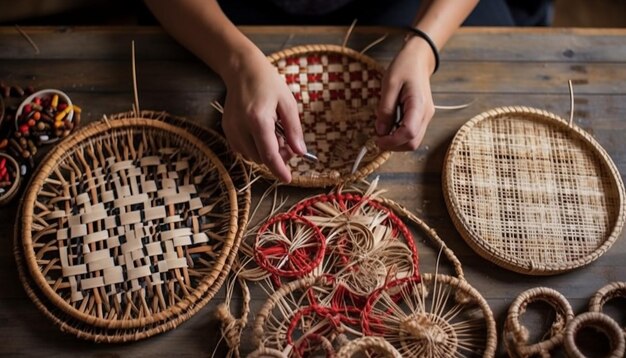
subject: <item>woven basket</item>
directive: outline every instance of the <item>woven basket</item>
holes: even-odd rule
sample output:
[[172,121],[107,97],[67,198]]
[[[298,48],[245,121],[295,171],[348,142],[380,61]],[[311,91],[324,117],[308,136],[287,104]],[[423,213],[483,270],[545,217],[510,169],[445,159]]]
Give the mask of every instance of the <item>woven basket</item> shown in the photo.
[[[368,175],[378,168],[389,156],[389,152],[381,152],[371,139],[375,137],[376,107],[380,96],[381,80],[385,68],[369,57],[350,49],[334,45],[307,45],[284,50],[273,54],[267,57],[285,79],[296,99],[308,150],[318,157],[319,162],[311,163],[299,157],[292,158],[288,163],[292,173],[291,185],[303,187],[325,187],[355,181]],[[352,167],[360,150],[365,144],[369,149],[357,172],[351,174]],[[252,163],[253,167],[263,176],[276,179],[265,166]]]
[[[122,114],[115,116],[122,119],[94,124],[73,135],[48,155],[41,170],[33,181],[24,203],[24,212],[28,212],[27,207],[35,205],[35,224],[31,225],[37,233],[31,240],[28,229],[30,219],[25,217],[22,233],[24,246],[16,244],[15,255],[25,289],[38,308],[64,330],[82,338],[96,341],[115,342],[137,340],[172,329],[195,313],[210,300],[225,278],[234,257],[243,229],[237,230],[237,202],[241,203],[239,222],[245,224],[249,207],[249,191],[243,190],[237,198],[233,185],[220,161],[206,146],[205,141],[224,153],[225,143],[212,133],[206,131],[202,142],[183,129],[168,125],[165,121],[179,125],[185,124],[182,120],[160,113],[143,111],[141,118],[125,118],[131,114]],[[209,203],[214,208],[203,213],[204,217],[212,216],[214,228],[206,231],[210,243],[194,243],[183,249],[194,266],[186,269],[188,277],[188,294],[172,291],[164,291],[168,293],[177,293],[159,307],[156,296],[150,296],[149,285],[143,287],[143,294],[152,304],[146,308],[156,310],[139,318],[129,314],[125,317],[117,318],[113,310],[106,315],[99,316],[88,310],[80,311],[72,303],[66,278],[55,271],[61,271],[60,264],[53,265],[45,272],[48,280],[56,274],[58,284],[51,286],[41,282],[42,274],[37,263],[45,259],[58,263],[58,250],[53,246],[55,240],[45,239],[50,235],[39,230],[42,222],[39,213],[45,205],[45,199],[33,199],[33,194],[50,187],[50,181],[44,173],[54,171],[79,153],[82,148],[118,140],[115,144],[124,147],[122,138],[145,136],[151,140],[154,148],[168,148],[168,142],[178,145],[180,153],[185,153],[192,162],[209,172],[197,185],[203,206]],[[169,284],[160,286],[165,290],[176,290],[179,283],[172,276],[185,277],[184,269],[174,269],[160,275]],[[132,289],[132,280],[125,276],[126,281],[110,287],[101,288],[85,294],[95,296],[95,291]],[[174,206],[195,225],[202,223],[203,217],[194,220],[194,211],[181,203]],[[240,184],[247,185],[247,177],[241,163],[229,163],[230,168],[244,180]],[[135,296],[128,292],[128,300],[120,303],[132,303],[139,307],[141,302],[131,302],[142,296],[140,288],[140,294]],[[49,248],[42,254],[40,242],[48,240]],[[41,259],[34,261],[32,248],[42,255]],[[158,270],[158,259],[164,256],[153,257],[154,268]],[[180,158],[168,153],[165,160]],[[111,301],[115,295],[100,295]],[[134,147],[138,156],[143,154],[139,147]],[[187,176],[181,174],[180,182],[184,182]],[[187,128],[199,128],[186,122]],[[30,276],[26,273],[24,265],[28,265]],[[148,240],[158,238],[160,234],[151,236]],[[164,122],[145,118],[161,118]],[[147,148],[143,156],[151,153]],[[178,169],[185,170],[180,162]],[[117,253],[115,249],[110,249],[111,254]],[[179,275],[167,275],[173,271]],[[21,248],[26,253],[24,259]]]
[[[379,337],[361,337],[363,338],[356,339],[349,342],[340,349],[337,353],[337,358],[351,358],[355,356],[368,356],[374,353],[376,357],[387,358],[402,358],[400,354],[390,343]],[[356,355],[360,353],[362,355]]]
[[480,114],[469,121],[457,132],[447,153],[443,171],[443,188],[445,200],[454,224],[467,243],[484,258],[510,270],[531,275],[548,275],[568,271],[590,263],[607,251],[618,237],[624,224],[624,186],[616,167],[602,147],[586,132],[551,113],[527,107],[502,107]]

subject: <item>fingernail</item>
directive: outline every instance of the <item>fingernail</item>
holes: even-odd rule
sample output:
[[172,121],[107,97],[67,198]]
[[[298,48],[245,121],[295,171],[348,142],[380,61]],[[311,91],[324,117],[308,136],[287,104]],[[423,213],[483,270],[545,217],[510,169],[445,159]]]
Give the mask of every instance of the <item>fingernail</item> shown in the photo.
[[307,152],[307,148],[305,143],[304,140],[301,139],[299,142],[300,150],[303,152],[301,153],[305,153]]
[[384,123],[380,122],[377,122],[376,125],[376,130],[378,135],[381,136],[386,134],[385,131],[385,127]]

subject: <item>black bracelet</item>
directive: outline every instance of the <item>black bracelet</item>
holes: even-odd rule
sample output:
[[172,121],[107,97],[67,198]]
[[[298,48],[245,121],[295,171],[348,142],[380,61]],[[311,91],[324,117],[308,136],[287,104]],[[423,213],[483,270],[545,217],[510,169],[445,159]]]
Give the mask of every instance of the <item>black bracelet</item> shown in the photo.
[[440,62],[439,53],[437,47],[433,41],[426,33],[419,29],[412,27],[408,26],[408,30],[412,32],[412,34],[417,36],[425,40],[428,44],[432,50],[435,60],[435,67],[433,73],[433,74],[436,73],[439,67]]

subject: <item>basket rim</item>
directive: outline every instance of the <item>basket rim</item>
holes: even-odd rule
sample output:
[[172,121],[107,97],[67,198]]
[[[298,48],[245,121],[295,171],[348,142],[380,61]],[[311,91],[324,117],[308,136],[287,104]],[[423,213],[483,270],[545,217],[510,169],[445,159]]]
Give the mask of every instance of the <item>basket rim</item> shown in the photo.
[[[300,45],[278,51],[267,56],[267,58],[273,66],[280,60],[289,57],[313,53],[319,53],[340,54],[361,62],[384,74],[385,69],[382,65],[372,58],[355,50],[338,45],[328,44],[311,44],[309,45]],[[316,188],[334,186],[356,181],[369,175],[382,165],[390,156],[392,152],[386,151],[381,151],[375,158],[368,162],[363,162],[357,171],[346,176],[337,178],[325,177],[315,178],[303,176],[292,176],[292,181],[287,185],[299,187],[307,187]],[[278,180],[269,170],[265,165],[261,165],[254,162],[248,162],[254,170],[260,173],[263,177],[274,180]]]
[[4,193],[0,195],[0,207],[10,202],[14,198],[18,191],[22,178],[20,165],[15,158],[7,153],[0,152],[0,157],[5,158],[7,162],[6,166],[11,165],[15,166],[16,174],[12,184]]
[[[19,276],[27,295],[35,305],[55,326],[60,327],[62,332],[71,334],[81,339],[97,342],[118,343],[142,340],[173,329],[183,323],[208,303],[219,289],[228,275],[227,271],[223,270],[218,278],[204,296],[200,302],[187,311],[173,319],[160,324],[145,331],[139,332],[132,330],[122,333],[117,329],[113,334],[91,332],[76,326],[69,322],[65,322],[63,318],[59,317],[59,313],[54,313],[44,301],[48,299],[44,296],[40,299],[41,294],[36,287],[31,286],[29,277],[23,263],[22,245],[20,243],[20,225],[14,225],[13,253],[16,261]],[[163,111],[142,110],[140,115],[154,120],[164,120],[168,123],[168,118],[183,123],[192,127],[196,130],[204,131],[217,140],[226,148],[228,143],[222,136],[213,130],[199,125],[182,117],[175,116]],[[238,190],[239,196],[245,205],[239,205],[239,224],[234,247],[238,247],[246,229],[251,201],[251,190],[247,184],[245,190]],[[134,116],[133,111],[114,114],[108,118],[114,118],[118,116]],[[234,260],[237,250],[231,250],[228,259],[229,267]],[[249,176],[243,175],[243,181],[249,184]],[[245,174],[246,166],[241,163],[238,164]],[[21,212],[22,203],[21,202],[17,212]],[[235,160],[234,155],[231,159]]]
[[[232,249],[237,229],[237,204],[236,191],[227,171],[214,153],[205,145],[184,129],[155,120],[135,117],[112,120],[106,120],[95,122],[74,133],[59,144],[46,155],[36,174],[31,181],[23,200],[21,224],[21,238],[26,265],[32,279],[51,303],[69,315],[89,325],[106,328],[128,328],[139,327],[166,320],[173,316],[177,315],[188,307],[196,304],[202,295],[212,284],[216,280],[223,268],[227,257]],[[55,166],[57,161],[76,145],[92,137],[117,129],[138,128],[145,128],[158,129],[171,132],[197,146],[214,164],[225,187],[230,207],[228,228],[221,254],[216,261],[211,272],[202,279],[197,287],[178,303],[148,317],[123,320],[114,320],[96,317],[80,311],[69,304],[58,295],[46,281],[39,269],[33,246],[31,229],[34,205],[37,195],[45,180]]]
[[[456,133],[446,153],[442,174],[442,179],[444,199],[453,223],[466,243],[483,258],[494,263],[499,266],[515,272],[530,275],[551,275],[566,272],[586,265],[594,261],[607,251],[619,237],[626,219],[625,204],[625,193],[624,184],[617,168],[604,148],[588,133],[578,126],[567,121],[553,113],[540,109],[524,106],[505,106],[492,109],[477,115],[464,124]],[[604,166],[611,175],[611,182],[618,194],[619,208],[615,218],[615,222],[610,233],[594,251],[581,258],[574,260],[557,264],[547,264],[530,261],[523,261],[516,257],[509,254],[504,254],[487,244],[468,224],[465,216],[459,206],[457,197],[452,191],[452,180],[449,176],[453,169],[457,149],[464,140],[466,135],[479,123],[485,120],[490,120],[505,114],[515,114],[527,116],[523,120],[541,121],[556,125],[558,129],[569,131],[581,139],[587,149],[601,159],[598,165]]]

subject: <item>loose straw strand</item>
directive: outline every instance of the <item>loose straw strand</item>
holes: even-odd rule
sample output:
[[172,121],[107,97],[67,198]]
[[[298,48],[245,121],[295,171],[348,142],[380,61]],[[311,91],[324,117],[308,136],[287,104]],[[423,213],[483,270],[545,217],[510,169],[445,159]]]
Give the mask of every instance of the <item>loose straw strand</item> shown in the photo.
[[135,115],[139,118],[140,110],[138,96],[137,82],[136,69],[135,46],[135,44],[134,39],[131,43],[132,71],[133,87],[134,95],[134,105]]
[[25,32],[16,24],[15,27],[18,32],[26,39],[33,48],[35,52],[35,54],[39,55],[40,53],[40,51],[37,45],[27,33]]
[[388,36],[388,34],[384,34],[384,35],[374,41],[365,47],[360,51],[360,54],[363,54],[378,44],[384,41]]
[[350,36],[357,22],[357,19],[354,19],[352,23],[348,29],[344,37],[342,44],[342,48],[346,48],[347,43]]
[[568,80],[568,84],[570,97],[570,113],[569,124],[570,128],[573,124],[574,110],[574,96],[572,80],[570,80],[572,79]]

